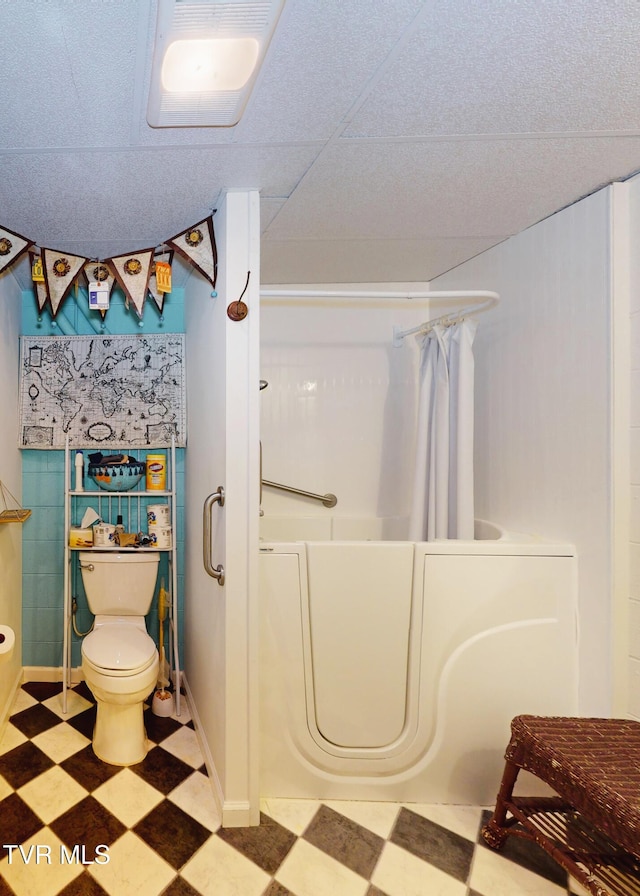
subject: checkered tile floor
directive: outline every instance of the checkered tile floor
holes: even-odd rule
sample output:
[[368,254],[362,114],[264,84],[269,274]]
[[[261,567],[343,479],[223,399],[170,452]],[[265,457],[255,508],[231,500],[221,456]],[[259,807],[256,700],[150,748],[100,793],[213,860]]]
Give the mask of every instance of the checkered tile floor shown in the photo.
[[221,830],[194,728],[185,702],[180,718],[158,718],[147,710],[145,717],[151,748],[143,763],[125,769],[99,762],[90,748],[96,705],[84,683],[69,692],[69,715],[62,715],[59,683],[26,683],[18,693],[0,748],[0,896],[160,896],[430,896],[561,896],[568,893],[565,874],[533,845],[516,842],[497,855],[477,841],[484,813],[479,808],[404,804],[267,799],[263,803],[260,827]]

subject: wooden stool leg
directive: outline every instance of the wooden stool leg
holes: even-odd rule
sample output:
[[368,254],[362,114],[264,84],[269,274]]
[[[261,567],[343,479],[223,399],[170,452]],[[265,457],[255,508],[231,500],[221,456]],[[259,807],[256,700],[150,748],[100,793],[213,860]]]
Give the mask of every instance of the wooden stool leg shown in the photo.
[[509,825],[506,824],[507,811],[507,804],[511,799],[514,787],[519,771],[519,767],[507,760],[505,767],[493,814],[482,830],[482,837],[490,848],[498,850],[503,846],[507,836]]

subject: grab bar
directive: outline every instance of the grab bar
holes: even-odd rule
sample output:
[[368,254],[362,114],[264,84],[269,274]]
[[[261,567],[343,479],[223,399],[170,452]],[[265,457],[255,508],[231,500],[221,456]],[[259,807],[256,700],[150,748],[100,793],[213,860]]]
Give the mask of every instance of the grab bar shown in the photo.
[[213,567],[211,551],[211,536],[212,532],[211,521],[211,512],[214,503],[218,503],[221,508],[225,503],[225,494],[223,486],[219,486],[217,492],[211,494],[205,499],[203,507],[203,564],[206,571],[210,576],[216,579],[219,585],[224,585],[225,581],[225,571],[221,563],[217,567]]
[[337,503],[337,498],[334,494],[330,493],[323,495],[318,494],[304,490],[289,486],[262,479],[261,484],[265,486],[310,498],[321,502],[326,507],[334,507]]

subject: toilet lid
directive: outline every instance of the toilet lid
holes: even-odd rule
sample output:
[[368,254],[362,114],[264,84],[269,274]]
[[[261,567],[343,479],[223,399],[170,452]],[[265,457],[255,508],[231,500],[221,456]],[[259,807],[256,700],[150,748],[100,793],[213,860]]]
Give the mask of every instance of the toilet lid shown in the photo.
[[82,647],[82,653],[91,664],[97,668],[119,672],[127,672],[140,671],[148,666],[154,660],[156,653],[155,644],[147,632],[134,626],[120,623],[113,623],[100,626],[85,637]]

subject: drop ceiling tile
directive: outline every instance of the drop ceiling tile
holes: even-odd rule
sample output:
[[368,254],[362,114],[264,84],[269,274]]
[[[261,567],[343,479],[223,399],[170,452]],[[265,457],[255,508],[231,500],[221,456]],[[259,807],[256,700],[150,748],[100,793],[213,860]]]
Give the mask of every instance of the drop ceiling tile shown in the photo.
[[245,116],[237,128],[238,140],[323,140],[329,138],[340,125],[367,83],[408,27],[423,4],[423,0],[397,0],[373,3],[368,0],[326,0],[322,3],[294,3],[286,6],[271,46],[264,69]]
[[148,19],[147,4],[132,4],[127,0],[90,4],[90,15],[85,0],[67,0],[63,3],[26,2],[4,5],[0,33],[0,69],[5,87],[0,112],[0,128],[3,150],[16,147],[65,147],[81,145],[117,145],[128,138],[135,92],[136,48],[139,15]]
[[640,130],[638,91],[640,6],[633,0],[612,3],[607,0],[547,0],[537,3],[514,3],[509,0],[487,0],[473,5],[464,0],[441,0],[427,5],[419,26],[387,69],[344,132],[345,136],[376,136],[589,131]]
[[273,240],[397,239],[481,237],[513,234],[610,181],[624,177],[637,168],[640,161],[640,137],[621,138],[464,140],[369,143],[343,140],[330,146],[308,173],[268,229],[267,236]]
[[313,159],[313,151],[304,147],[264,147],[194,147],[186,154],[181,149],[113,152],[69,152],[56,156],[56,177],[49,177],[50,156],[43,154],[28,154],[5,157],[0,198],[3,225],[33,239],[40,245],[104,257],[137,248],[153,246],[211,213],[223,188],[260,189],[268,195],[288,196]]
[[265,232],[268,228],[276,216],[286,203],[286,198],[279,198],[265,197],[261,196],[260,207],[261,232]]

